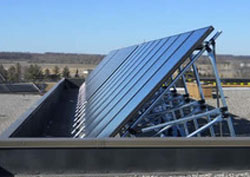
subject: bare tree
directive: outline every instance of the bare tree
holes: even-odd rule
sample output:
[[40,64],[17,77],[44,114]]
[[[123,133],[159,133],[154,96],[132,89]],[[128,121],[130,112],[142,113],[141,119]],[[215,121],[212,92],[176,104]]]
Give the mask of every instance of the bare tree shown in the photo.
[[79,73],[78,69],[77,69],[74,77],[77,78],[79,78]]

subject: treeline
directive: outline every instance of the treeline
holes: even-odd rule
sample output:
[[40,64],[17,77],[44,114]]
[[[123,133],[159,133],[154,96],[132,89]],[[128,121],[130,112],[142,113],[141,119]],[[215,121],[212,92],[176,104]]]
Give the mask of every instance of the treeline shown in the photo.
[[70,64],[83,64],[96,65],[102,60],[105,55],[91,54],[84,54],[64,53],[36,53],[8,52],[0,52],[0,60],[8,62],[13,61],[26,61],[29,63],[51,63]]
[[73,77],[78,78],[80,77],[78,69],[76,69],[75,73],[70,73],[69,67],[65,66],[60,72],[60,68],[58,66],[54,66],[53,70],[52,71],[47,68],[43,71],[41,67],[36,64],[32,64],[28,66],[24,67],[21,66],[20,63],[16,63],[18,64],[12,65],[7,69],[6,70],[2,64],[0,64],[0,82],[11,83],[33,81],[31,82],[42,81],[57,81],[62,78],[62,77],[67,78]]

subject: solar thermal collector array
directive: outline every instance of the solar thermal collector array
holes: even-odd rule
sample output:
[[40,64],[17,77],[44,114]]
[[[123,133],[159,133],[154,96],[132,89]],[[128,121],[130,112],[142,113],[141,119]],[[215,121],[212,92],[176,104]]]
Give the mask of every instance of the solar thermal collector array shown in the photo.
[[89,76],[84,84],[80,87],[79,98],[80,98],[76,116],[77,123],[81,122],[81,126],[78,126],[78,132],[77,136],[86,137],[111,137],[116,135],[120,128],[136,114],[140,110],[142,105],[149,100],[154,93],[192,53],[196,48],[200,46],[208,35],[213,31],[213,26],[203,28],[157,40],[151,41],[121,49],[115,50],[109,53]]

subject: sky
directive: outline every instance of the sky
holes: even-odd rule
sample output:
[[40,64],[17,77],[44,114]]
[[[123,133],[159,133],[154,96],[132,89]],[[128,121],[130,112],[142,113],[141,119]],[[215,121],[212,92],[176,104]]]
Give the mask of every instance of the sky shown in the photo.
[[250,55],[250,0],[211,0],[207,1],[197,0],[106,0],[0,0],[0,51],[29,52],[49,52],[82,53],[106,54],[111,50],[131,45],[180,33],[211,25],[217,30],[222,30],[223,34],[217,39],[217,53],[222,54],[245,55]]

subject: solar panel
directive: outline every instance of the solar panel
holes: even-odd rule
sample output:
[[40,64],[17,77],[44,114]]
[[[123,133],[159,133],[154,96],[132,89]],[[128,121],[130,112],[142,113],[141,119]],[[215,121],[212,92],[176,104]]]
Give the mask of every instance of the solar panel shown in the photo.
[[119,67],[128,57],[137,47],[136,45],[134,46],[132,46],[117,50],[110,52],[110,54],[106,56],[94,71],[92,71],[90,77],[89,76],[86,82],[86,88],[87,98],[89,98],[91,97],[93,93],[95,93],[98,88],[112,75],[112,73],[116,71]]
[[15,84],[0,84],[0,93],[28,93],[28,92],[33,93],[39,93],[40,91],[40,89],[35,85],[31,83],[17,83]]
[[105,56],[102,60],[96,67],[93,71],[91,71],[86,79],[86,82],[90,82],[100,71],[108,62],[110,62],[112,57],[118,52],[118,50],[114,50],[110,52],[109,53],[109,54]]
[[107,137],[114,136],[120,128],[136,114],[143,104],[147,102],[154,93],[171,75],[203,41],[212,31],[214,27],[208,27],[172,36],[157,40],[147,42],[142,44],[111,52],[97,68],[90,75],[86,82],[86,104],[81,116],[82,126],[82,132],[84,137]]

